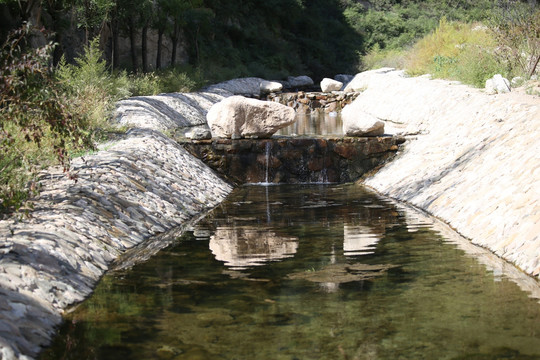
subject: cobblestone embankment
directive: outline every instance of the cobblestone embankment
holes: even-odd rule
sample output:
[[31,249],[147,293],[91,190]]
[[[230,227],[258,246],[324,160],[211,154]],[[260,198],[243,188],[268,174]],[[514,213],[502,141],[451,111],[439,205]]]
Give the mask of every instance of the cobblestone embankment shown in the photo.
[[41,192],[29,217],[0,221],[0,360],[31,359],[49,342],[65,308],[86,298],[104,273],[121,254],[123,261],[114,267],[129,266],[148,257],[169,243],[169,236],[177,235],[199,215],[219,204],[233,189],[209,168],[161,132],[184,132],[199,128],[206,129],[206,113],[213,104],[234,94],[216,85],[213,90],[197,93],[176,93],[126,99],[117,104],[114,120],[119,126],[135,127],[120,140],[100,146],[104,150],[73,160],[71,172],[77,176],[77,181],[69,180],[61,169],[47,169],[40,178]]
[[90,294],[94,286],[116,257],[155,235],[186,224],[195,216],[217,205],[232,189],[200,161],[192,156],[175,142],[155,131],[138,129],[129,131],[126,138],[108,145],[108,150],[73,160],[72,170],[77,176],[77,182],[68,179],[62,172],[51,169],[41,177],[42,190],[29,219],[0,221],[0,359],[28,359],[36,356],[43,345],[47,344],[61,320],[61,314],[68,305],[81,301]]
[[479,90],[447,81],[424,78],[405,78],[400,71],[380,72],[363,73],[359,86],[367,88],[357,99],[366,112],[387,121],[387,129],[394,133],[415,134],[404,146],[404,151],[374,176],[366,180],[365,184],[388,196],[410,203],[441,219],[477,245],[487,248],[529,274],[538,278],[540,274],[540,141],[540,98],[517,92],[501,95],[488,95]]

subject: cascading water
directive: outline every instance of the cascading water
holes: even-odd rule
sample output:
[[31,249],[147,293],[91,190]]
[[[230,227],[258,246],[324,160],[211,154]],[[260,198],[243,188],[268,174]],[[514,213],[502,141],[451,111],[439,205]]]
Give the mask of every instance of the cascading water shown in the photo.
[[329,184],[328,174],[327,163],[327,147],[324,148],[323,159],[323,167],[320,173],[319,180],[320,183],[325,184]]
[[270,163],[269,165],[270,160],[271,148],[271,142],[266,142],[265,147],[265,155],[266,159],[265,164],[265,183],[264,181],[263,185],[268,185],[269,183],[269,171]]

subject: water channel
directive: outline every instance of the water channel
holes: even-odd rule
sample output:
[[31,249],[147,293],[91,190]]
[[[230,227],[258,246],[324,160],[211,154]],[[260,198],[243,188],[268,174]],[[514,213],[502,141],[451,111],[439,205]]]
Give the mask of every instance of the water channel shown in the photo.
[[172,244],[147,261],[128,270],[110,273],[100,283],[92,297],[69,313],[52,346],[42,354],[42,359],[393,359],[540,359],[540,304],[504,275],[496,272],[462,250],[426,217],[380,196],[360,186],[350,185],[308,185],[246,186],[236,189],[225,202]]

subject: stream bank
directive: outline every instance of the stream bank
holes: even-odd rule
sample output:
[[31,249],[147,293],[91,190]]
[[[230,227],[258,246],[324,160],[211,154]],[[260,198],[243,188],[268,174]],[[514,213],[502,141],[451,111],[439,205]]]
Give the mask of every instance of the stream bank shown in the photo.
[[480,90],[446,80],[431,80],[427,77],[406,78],[402,72],[388,69],[357,74],[356,84],[366,89],[356,100],[367,113],[387,122],[387,133],[409,135],[410,140],[399,155],[376,174],[365,181],[366,185],[385,195],[416,206],[441,219],[475,244],[486,248],[515,265],[528,274],[538,278],[540,274],[540,142],[540,97],[527,95],[518,90],[507,94],[489,95]]

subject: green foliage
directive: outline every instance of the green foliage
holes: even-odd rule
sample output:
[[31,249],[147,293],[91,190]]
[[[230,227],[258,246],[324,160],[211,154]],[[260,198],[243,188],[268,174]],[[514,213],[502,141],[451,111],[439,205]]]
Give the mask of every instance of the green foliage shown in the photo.
[[188,66],[178,66],[176,67],[168,68],[151,73],[130,75],[128,78],[129,83],[128,87],[132,95],[136,96],[143,95],[153,95],[161,93],[182,92],[188,92],[193,91],[203,86],[205,82],[202,77],[200,70],[194,69]]
[[[215,16],[199,41],[200,61],[199,65],[203,69],[209,69],[208,73],[217,73],[213,70],[225,70],[229,75],[242,76],[257,76],[271,78],[281,78],[291,75],[307,74],[317,79],[340,72],[352,71],[355,67],[357,59],[356,50],[361,47],[361,39],[347,23],[343,15],[343,8],[338,0],[326,1],[320,0],[306,1],[284,0],[268,0],[263,2],[252,0],[237,2],[221,0],[204,0],[205,8],[212,9]],[[195,49],[197,45],[192,42],[190,48]],[[191,59],[197,59],[192,53]]]
[[394,49],[381,49],[378,44],[375,44],[371,50],[364,56],[362,58],[362,62],[361,67],[363,70],[367,70],[385,67],[400,68],[404,68],[406,61],[406,50]]
[[130,96],[129,81],[125,72],[121,72],[114,75],[110,73],[106,63],[102,58],[102,53],[99,48],[99,41],[96,37],[86,46],[82,55],[75,59],[76,64],[67,64],[64,60],[60,63],[56,72],[56,79],[70,98],[69,107],[72,112],[78,114],[85,122],[84,127],[89,136],[95,135],[96,130],[106,128],[108,119],[116,101]]
[[512,71],[526,78],[530,78],[539,67],[540,59],[540,5],[534,1],[526,4],[513,0],[501,0],[502,5],[492,20],[491,25],[497,41],[500,46],[497,55],[507,66]]
[[66,95],[55,81],[49,64],[53,47],[52,42],[40,48],[29,47],[28,40],[33,28],[27,24],[20,29],[12,32],[2,46],[0,58],[0,124],[0,151],[3,155],[0,159],[0,213],[10,212],[19,208],[33,186],[26,186],[41,167],[50,164],[55,160],[61,163],[66,170],[69,166],[68,149],[89,145],[89,139],[76,115],[70,112]]
[[409,74],[418,75],[428,73],[435,77],[458,80],[464,83],[479,87],[483,87],[487,79],[498,73],[506,75],[508,70],[499,62],[495,54],[496,42],[488,28],[476,24],[467,24],[456,22],[448,22],[444,17],[435,31],[422,39],[409,51],[405,65]]
[[365,38],[365,48],[369,51],[376,45],[381,49],[402,49],[411,45],[416,41],[436,28],[440,18],[444,17],[453,21],[470,22],[486,20],[490,17],[494,6],[494,0],[429,0],[425,1],[413,0],[406,1],[390,0],[371,0],[368,5],[364,6],[353,0],[345,0],[346,8],[344,13],[350,25]]

